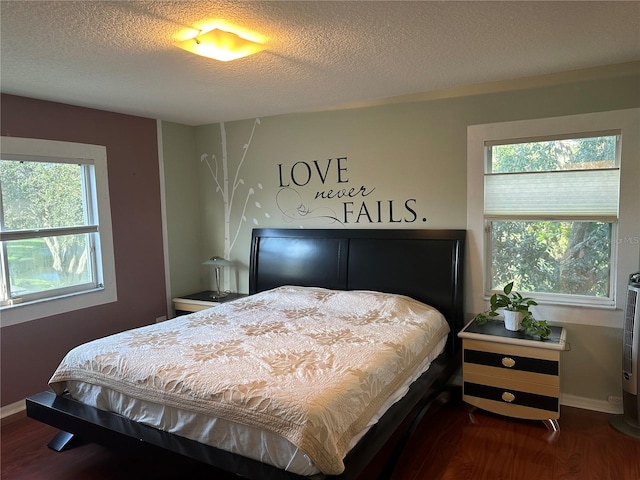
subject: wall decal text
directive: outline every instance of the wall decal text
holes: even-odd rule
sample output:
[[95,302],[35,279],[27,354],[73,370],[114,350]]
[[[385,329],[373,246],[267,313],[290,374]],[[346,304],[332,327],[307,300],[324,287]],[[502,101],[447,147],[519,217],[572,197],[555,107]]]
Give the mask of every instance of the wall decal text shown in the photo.
[[[348,170],[348,156],[323,160],[297,161],[290,165],[282,163],[277,164],[279,189],[276,195],[276,203],[284,219],[288,223],[301,220],[321,220],[329,223],[350,224],[373,223],[412,223],[418,221],[419,216],[416,210],[417,202],[416,198],[408,198],[403,200],[366,198],[376,192],[376,187],[362,184],[351,186]],[[321,189],[313,188],[317,184],[323,185]],[[426,217],[421,217],[422,222],[427,222]],[[305,194],[312,202],[305,201]]]

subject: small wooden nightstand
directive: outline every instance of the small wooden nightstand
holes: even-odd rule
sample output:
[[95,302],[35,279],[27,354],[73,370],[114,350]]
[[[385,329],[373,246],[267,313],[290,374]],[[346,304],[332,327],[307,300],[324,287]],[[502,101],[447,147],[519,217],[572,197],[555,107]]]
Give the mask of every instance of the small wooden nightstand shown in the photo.
[[177,316],[199,311],[214,307],[219,304],[247,296],[246,294],[230,293],[227,296],[219,298],[213,298],[214,291],[203,291],[196,293],[174,298],[172,300],[175,311]]
[[467,324],[457,335],[463,339],[463,400],[471,405],[496,413],[518,418],[543,420],[548,428],[555,431],[559,430],[558,420],[560,411],[560,356],[562,351],[566,350],[566,333],[563,327],[551,327],[552,333],[548,338],[542,341],[521,332],[513,332],[506,329],[503,322],[493,321],[480,325],[475,320]]

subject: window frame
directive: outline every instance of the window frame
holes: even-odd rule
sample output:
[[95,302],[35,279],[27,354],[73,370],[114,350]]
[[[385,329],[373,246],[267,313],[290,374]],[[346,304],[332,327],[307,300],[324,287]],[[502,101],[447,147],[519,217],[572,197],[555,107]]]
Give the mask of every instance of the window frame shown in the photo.
[[[85,187],[85,195],[92,195],[93,199],[87,206],[93,209],[92,215],[99,220],[99,227],[96,234],[100,238],[95,243],[95,269],[96,285],[89,284],[87,289],[79,291],[52,290],[55,295],[40,298],[36,295],[27,297],[26,302],[14,302],[0,307],[0,323],[2,327],[103,304],[117,301],[117,290],[108,180],[106,146],[51,140],[10,137],[2,137],[0,147],[1,154],[8,159],[39,159],[50,162],[92,164],[92,172]],[[58,231],[62,229],[52,229]]]
[[[493,248],[491,242],[492,235],[490,225],[494,222],[541,222],[545,221],[560,222],[600,222],[610,226],[609,270],[608,293],[607,297],[586,296],[557,292],[533,292],[525,291],[528,297],[534,297],[538,302],[594,307],[607,307],[611,308],[615,306],[615,281],[617,268],[615,252],[618,232],[619,188],[615,188],[617,195],[615,199],[616,209],[602,213],[576,214],[567,212],[566,208],[561,208],[559,213],[528,213],[518,216],[502,213],[487,213],[484,205],[484,236],[485,252],[483,292],[486,297],[502,291],[491,288],[492,282]],[[487,176],[498,175],[510,175],[514,173],[493,173],[493,164],[492,147],[497,146],[537,142],[542,142],[599,137],[615,137],[616,146],[613,166],[591,170],[579,169],[513,172],[517,174],[535,175],[547,173],[578,176],[588,172],[600,175],[605,172],[615,172],[615,178],[619,185],[620,179],[621,145],[621,130],[616,130],[581,132],[573,134],[553,135],[531,138],[515,138],[488,141],[484,142],[484,156],[485,160],[484,183],[485,188],[487,184]],[[548,205],[542,208],[548,210]],[[613,197],[610,202],[614,202]]]
[[640,178],[640,166],[638,160],[640,149],[640,108],[604,112],[468,126],[467,133],[467,226],[470,232],[468,290],[467,307],[471,313],[485,310],[491,292],[487,291],[488,268],[484,268],[489,257],[485,235],[484,196],[484,177],[487,158],[485,145],[526,138],[551,138],[572,135],[579,137],[583,133],[617,131],[621,132],[620,155],[620,188],[618,221],[613,223],[613,230],[617,230],[617,238],[612,237],[611,254],[611,289],[612,301],[584,303],[561,294],[546,294],[526,293],[538,301],[539,307],[534,307],[536,316],[555,322],[621,327],[623,319],[621,314],[626,298],[626,288],[629,273],[640,269],[640,219],[637,213],[640,209],[640,196],[637,189]]

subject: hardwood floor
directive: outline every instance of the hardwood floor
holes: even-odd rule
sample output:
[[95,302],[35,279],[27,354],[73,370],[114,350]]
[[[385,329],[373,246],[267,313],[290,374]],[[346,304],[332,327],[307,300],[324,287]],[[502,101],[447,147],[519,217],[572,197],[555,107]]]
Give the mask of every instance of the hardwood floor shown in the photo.
[[419,435],[413,443],[398,478],[404,480],[615,480],[640,480],[640,440],[623,435],[610,426],[608,414],[567,407],[561,407],[560,432],[549,432],[542,422],[511,419],[472,409],[461,403],[444,406],[441,412],[430,419],[429,431]]
[[[560,420],[561,432],[554,435],[543,426],[542,422],[514,420],[477,410],[473,411],[461,402],[452,402],[426,418],[409,446],[395,477],[400,480],[640,480],[640,440],[626,436],[610,427],[608,414],[567,407],[562,407]],[[22,418],[1,427],[1,479],[6,480],[123,480],[149,478],[161,480],[178,479],[225,479],[230,478],[215,469],[168,453],[150,449],[134,453],[116,453],[94,444],[83,445],[61,453],[54,452],[45,446],[57,430],[28,418]],[[362,480],[375,478],[375,471],[368,471]]]

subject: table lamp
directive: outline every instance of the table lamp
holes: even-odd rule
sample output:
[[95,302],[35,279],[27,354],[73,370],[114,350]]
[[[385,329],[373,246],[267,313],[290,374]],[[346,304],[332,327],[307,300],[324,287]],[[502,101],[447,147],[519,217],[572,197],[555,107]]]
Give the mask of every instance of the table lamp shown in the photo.
[[211,296],[213,299],[222,298],[229,294],[226,292],[222,292],[220,288],[220,268],[228,266],[232,266],[233,262],[230,261],[218,256],[214,256],[204,262],[203,261],[203,265],[213,265],[215,272],[216,290]]

